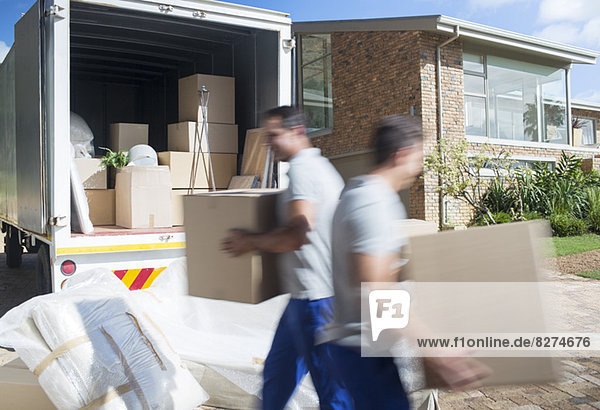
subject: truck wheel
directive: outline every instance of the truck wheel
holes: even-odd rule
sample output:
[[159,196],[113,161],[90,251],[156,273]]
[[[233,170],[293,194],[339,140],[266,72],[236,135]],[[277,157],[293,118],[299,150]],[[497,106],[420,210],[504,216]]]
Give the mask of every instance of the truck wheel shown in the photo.
[[4,238],[5,242],[5,246],[6,262],[7,266],[11,268],[17,268],[21,266],[22,258],[23,248],[20,242],[19,237],[18,230],[11,227],[9,227]]
[[38,295],[48,294],[52,292],[52,280],[50,268],[49,246],[44,243],[40,245],[37,255],[36,271],[37,287]]

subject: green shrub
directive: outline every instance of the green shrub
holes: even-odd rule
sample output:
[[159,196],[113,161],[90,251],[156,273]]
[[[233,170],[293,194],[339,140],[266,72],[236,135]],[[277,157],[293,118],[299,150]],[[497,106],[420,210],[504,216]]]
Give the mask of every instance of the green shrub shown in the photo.
[[[501,211],[501,212],[492,213],[492,217],[493,217],[496,224],[500,224],[513,222],[514,218],[509,214]],[[492,225],[495,223],[490,220],[488,216],[484,214],[480,214],[472,220],[470,226],[481,226]]]
[[596,188],[590,188],[585,191],[586,196],[587,208],[587,219],[590,231],[597,233],[600,233],[600,188],[594,187]]
[[544,218],[542,214],[538,212],[525,212],[523,215],[523,220],[527,221],[532,220],[542,219]]
[[579,219],[567,214],[558,214],[556,215],[551,215],[549,219],[554,237],[555,236],[560,236],[560,237],[581,235],[586,232],[586,224],[584,220]]
[[498,213],[500,212],[507,213],[516,208],[516,201],[513,189],[507,184],[505,182],[503,178],[495,178],[491,183],[483,197],[482,202],[492,213]]

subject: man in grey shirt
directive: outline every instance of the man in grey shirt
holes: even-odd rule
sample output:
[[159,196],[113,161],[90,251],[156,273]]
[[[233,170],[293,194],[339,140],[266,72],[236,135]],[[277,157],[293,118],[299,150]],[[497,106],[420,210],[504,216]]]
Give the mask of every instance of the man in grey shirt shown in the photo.
[[289,162],[289,188],[282,194],[278,209],[280,227],[271,232],[257,234],[235,229],[223,242],[223,250],[234,256],[255,250],[280,253],[279,264],[284,291],[291,293],[291,299],[283,314],[275,334],[271,349],[266,359],[264,368],[263,409],[283,409],[298,384],[309,370],[319,397],[321,409],[347,409],[351,407],[349,395],[330,373],[332,364],[328,345],[315,345],[315,337],[332,318],[333,306],[333,289],[331,273],[331,235],[332,219],[343,185],[343,180],[328,160],[321,156],[320,150],[312,147],[306,133],[303,114],[292,107],[279,107],[267,112],[266,127],[269,144],[275,154],[276,159]]
[[[393,357],[361,357],[361,327],[368,324],[361,323],[361,282],[397,282],[400,251],[405,241],[394,234],[393,229],[396,221],[405,217],[405,211],[396,192],[409,187],[422,170],[423,153],[421,124],[413,117],[399,115],[384,118],[377,129],[374,142],[376,165],[369,174],[352,179],[343,193],[333,219],[332,248],[332,266],[335,295],[334,321],[326,330],[319,341],[328,341],[334,358],[335,372],[352,396],[354,409],[409,409],[409,403],[400,380]],[[477,380],[482,373],[469,359],[440,357],[427,359],[431,369],[453,388],[460,388]]]

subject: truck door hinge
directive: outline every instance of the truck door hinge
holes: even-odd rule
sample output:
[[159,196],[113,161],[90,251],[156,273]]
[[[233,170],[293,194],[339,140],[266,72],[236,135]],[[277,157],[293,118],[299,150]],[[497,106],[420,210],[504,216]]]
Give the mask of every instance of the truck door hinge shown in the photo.
[[283,48],[286,50],[291,50],[295,48],[296,47],[296,43],[295,39],[291,38],[293,39],[283,39],[282,42]]
[[55,16],[63,18],[65,17],[61,15],[61,12],[66,8],[59,6],[61,5],[54,4],[47,8],[44,13],[45,17]]
[[172,5],[159,4],[158,7],[160,11],[166,13],[173,12],[174,9]]
[[65,216],[58,216],[54,217],[50,217],[49,220],[48,224],[51,226],[53,226],[62,227],[67,226],[67,217]]

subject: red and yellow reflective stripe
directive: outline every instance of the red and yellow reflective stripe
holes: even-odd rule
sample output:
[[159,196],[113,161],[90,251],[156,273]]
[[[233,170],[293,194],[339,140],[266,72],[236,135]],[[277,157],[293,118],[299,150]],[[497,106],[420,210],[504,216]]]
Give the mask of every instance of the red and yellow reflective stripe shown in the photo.
[[166,269],[166,267],[161,267],[159,268],[128,269],[122,270],[114,270],[113,273],[131,290],[145,289],[151,286],[156,277]]

